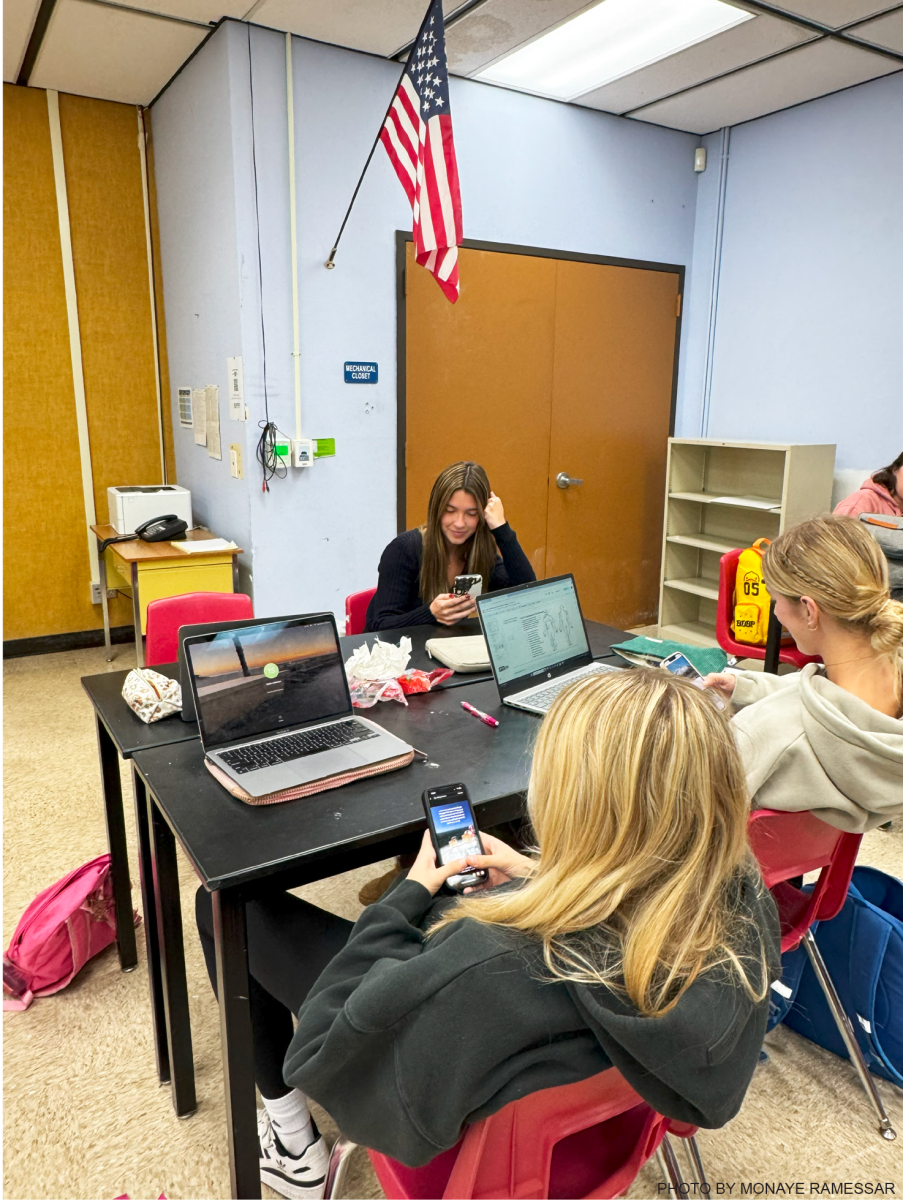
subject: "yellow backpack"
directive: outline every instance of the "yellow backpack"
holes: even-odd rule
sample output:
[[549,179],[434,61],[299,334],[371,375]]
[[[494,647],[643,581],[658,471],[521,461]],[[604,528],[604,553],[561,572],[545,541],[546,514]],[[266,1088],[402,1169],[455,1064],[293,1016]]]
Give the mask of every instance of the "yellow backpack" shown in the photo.
[[765,585],[762,573],[762,546],[770,544],[770,539],[760,538],[750,547],[743,550],[739,557],[736,575],[734,603],[734,616],[732,627],[736,640],[746,644],[762,646],[766,645],[771,598]]

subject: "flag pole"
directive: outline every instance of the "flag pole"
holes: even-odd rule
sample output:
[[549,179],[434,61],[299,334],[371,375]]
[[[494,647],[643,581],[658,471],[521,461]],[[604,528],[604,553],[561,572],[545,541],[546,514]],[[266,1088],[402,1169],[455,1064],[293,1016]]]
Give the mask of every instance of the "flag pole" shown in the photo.
[[377,146],[380,141],[382,131],[389,116],[408,64],[406,59],[403,65],[401,74],[389,102],[383,121],[380,125],[379,130],[367,158],[357,183],[334,244],[324,265],[326,269],[334,269],[335,265],[334,259],[337,251],[338,245],[367,170],[369,166]]

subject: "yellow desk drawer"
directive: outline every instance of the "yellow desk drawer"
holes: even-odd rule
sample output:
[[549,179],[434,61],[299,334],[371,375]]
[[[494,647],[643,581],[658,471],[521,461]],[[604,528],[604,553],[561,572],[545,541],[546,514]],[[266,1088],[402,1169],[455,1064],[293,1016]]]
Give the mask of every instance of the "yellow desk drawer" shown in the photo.
[[166,562],[155,564],[138,564],[138,586],[141,626],[142,633],[146,633],[146,616],[148,603],[157,599],[199,591],[231,593],[233,588],[232,555],[211,555],[205,557],[203,562],[196,559],[183,562]]

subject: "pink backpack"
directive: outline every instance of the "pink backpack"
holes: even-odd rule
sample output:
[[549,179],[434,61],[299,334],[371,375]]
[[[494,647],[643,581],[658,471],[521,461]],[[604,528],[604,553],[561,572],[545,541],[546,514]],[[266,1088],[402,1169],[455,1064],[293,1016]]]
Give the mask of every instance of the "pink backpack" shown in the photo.
[[[35,997],[49,996],[67,986],[88,960],[116,939],[116,930],[109,854],[104,854],[79,867],[36,896],[22,916],[3,959],[3,1010],[21,1011],[27,1008]],[[135,924],[141,919],[135,911]]]

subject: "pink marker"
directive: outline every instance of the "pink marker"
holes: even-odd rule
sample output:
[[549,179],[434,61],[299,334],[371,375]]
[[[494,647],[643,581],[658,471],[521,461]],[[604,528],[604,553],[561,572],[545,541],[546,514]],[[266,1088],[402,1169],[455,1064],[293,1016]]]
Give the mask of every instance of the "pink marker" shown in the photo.
[[465,701],[461,701],[461,707],[467,712],[481,720],[483,723],[492,727],[497,727],[499,724],[498,720],[487,714],[479,710]]

